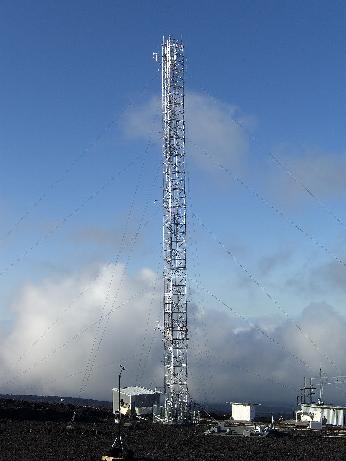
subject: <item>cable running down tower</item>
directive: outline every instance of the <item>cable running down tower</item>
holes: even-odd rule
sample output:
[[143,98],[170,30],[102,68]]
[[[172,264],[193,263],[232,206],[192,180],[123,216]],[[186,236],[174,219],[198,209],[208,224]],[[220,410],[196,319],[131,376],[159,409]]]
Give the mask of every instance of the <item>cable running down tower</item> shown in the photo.
[[185,131],[184,108],[184,47],[181,41],[174,40],[170,38],[163,39],[162,50],[162,99],[163,145],[163,215],[164,297],[164,380],[165,402],[165,423],[182,423],[187,422],[189,415],[189,398],[187,380],[188,375],[187,364],[188,333],[187,320],[186,256],[186,201],[185,178]]

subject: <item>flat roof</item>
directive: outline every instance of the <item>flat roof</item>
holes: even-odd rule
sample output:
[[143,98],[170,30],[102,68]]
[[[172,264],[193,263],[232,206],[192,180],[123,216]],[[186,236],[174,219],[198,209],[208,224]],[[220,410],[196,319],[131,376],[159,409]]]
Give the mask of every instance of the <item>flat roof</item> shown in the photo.
[[[120,391],[121,393],[129,396],[138,395],[148,394],[151,395],[159,393],[159,391],[155,391],[139,386],[128,386],[130,387],[125,387],[120,389]],[[112,389],[118,391],[118,388],[114,388]]]
[[247,402],[230,402],[231,405],[235,405],[250,406],[258,406],[262,404]]
[[310,407],[326,409],[341,409],[345,410],[346,408],[345,406],[333,405],[324,404],[312,403],[303,403],[302,402],[301,407]]

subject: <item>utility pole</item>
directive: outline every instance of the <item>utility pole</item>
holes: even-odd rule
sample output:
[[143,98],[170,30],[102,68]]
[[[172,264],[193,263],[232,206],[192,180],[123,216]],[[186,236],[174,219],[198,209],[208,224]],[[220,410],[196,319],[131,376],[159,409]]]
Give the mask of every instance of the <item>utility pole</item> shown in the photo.
[[[313,386],[312,382],[313,378],[309,378],[309,386],[306,377],[304,377],[304,384],[303,388],[300,389],[301,393],[300,396],[300,403],[306,404],[307,403],[312,404],[313,402],[313,397],[315,394],[316,387],[314,386]],[[309,401],[308,403],[307,401],[307,397]],[[297,400],[297,405],[298,403],[298,398]]]
[[182,42],[169,37],[162,42],[162,112],[163,134],[163,249],[164,267],[163,271],[164,283],[164,381],[165,403],[165,422],[169,424],[187,422],[189,418],[189,405],[187,359],[188,337],[187,312],[186,259],[186,200],[185,177],[185,130],[184,107],[184,47]]
[[118,424],[118,435],[115,439],[112,445],[112,453],[115,454],[122,454],[123,452],[123,445],[121,433],[121,380],[122,372],[126,370],[124,366],[120,365],[120,370],[118,376],[118,409],[119,413]]
[[322,368],[320,368],[319,373],[319,399],[322,404],[323,402],[323,394],[324,386],[322,376]]

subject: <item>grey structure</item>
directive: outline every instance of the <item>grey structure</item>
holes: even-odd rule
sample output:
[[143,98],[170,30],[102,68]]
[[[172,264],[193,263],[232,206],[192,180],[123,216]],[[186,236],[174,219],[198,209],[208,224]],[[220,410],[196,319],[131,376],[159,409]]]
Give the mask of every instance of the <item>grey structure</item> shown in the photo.
[[[161,402],[161,392],[154,390],[152,390],[137,386],[127,387],[120,389],[121,412],[124,414],[134,414],[141,415],[153,413],[153,406],[159,406]],[[119,412],[119,392],[118,388],[112,388],[113,398],[113,413]]]
[[164,364],[165,423],[185,423],[189,416],[189,399],[187,379],[187,358],[188,338],[187,315],[186,264],[186,207],[185,174],[185,132],[184,109],[184,47],[181,41],[174,40],[170,38],[163,40],[162,49],[162,105],[163,127],[163,238],[164,272],[164,347],[165,351]]

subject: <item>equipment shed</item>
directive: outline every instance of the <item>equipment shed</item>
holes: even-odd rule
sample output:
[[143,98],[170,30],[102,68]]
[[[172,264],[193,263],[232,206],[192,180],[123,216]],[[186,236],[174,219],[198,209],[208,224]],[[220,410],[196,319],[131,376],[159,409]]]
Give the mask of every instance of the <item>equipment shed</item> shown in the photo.
[[231,406],[232,416],[233,420],[238,421],[253,421],[255,417],[255,404],[249,403],[238,403],[232,402]]
[[[161,392],[144,388],[139,386],[120,388],[120,410],[122,414],[135,413],[138,415],[152,414],[153,410],[153,405],[160,405]],[[118,388],[112,388],[113,398],[113,413],[119,412],[119,392]]]

